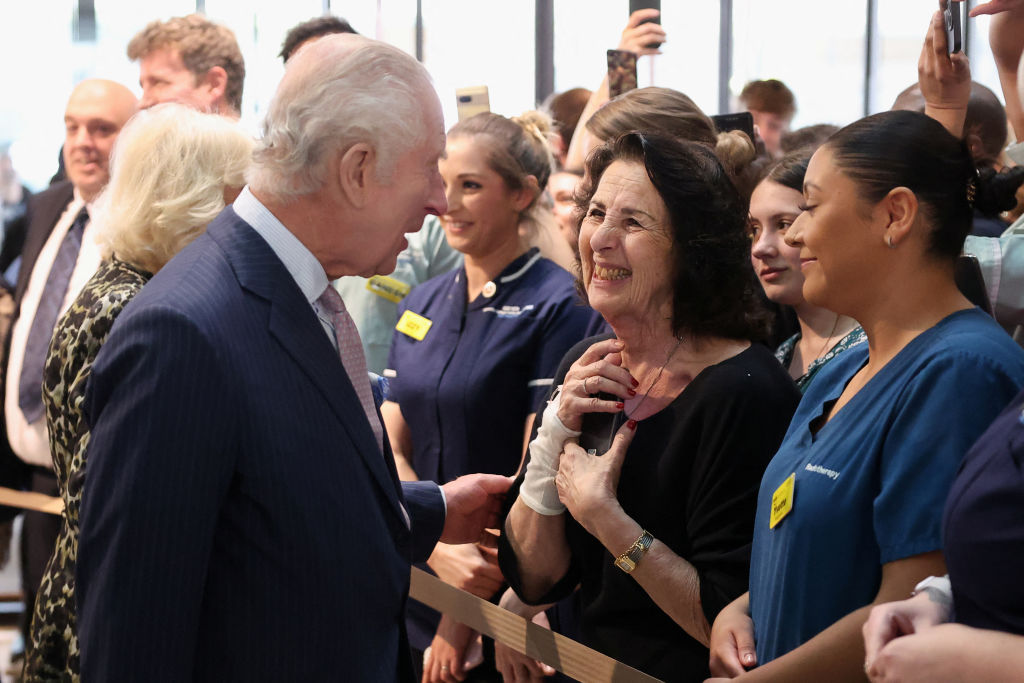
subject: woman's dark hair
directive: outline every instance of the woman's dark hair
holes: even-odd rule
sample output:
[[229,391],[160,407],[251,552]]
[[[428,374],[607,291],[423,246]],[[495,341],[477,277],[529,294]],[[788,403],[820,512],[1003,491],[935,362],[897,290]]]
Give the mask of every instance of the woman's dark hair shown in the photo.
[[815,148],[804,148],[787,155],[767,169],[760,181],[769,180],[783,186],[801,193],[803,192],[804,179],[810,159]]
[[836,166],[857,184],[863,197],[871,203],[880,201],[894,188],[905,187],[914,192],[924,215],[932,227],[929,249],[937,258],[953,261],[961,252],[964,241],[972,226],[973,207],[986,214],[999,200],[988,182],[978,176],[966,143],[950,134],[941,124],[926,115],[911,111],[888,111],[863,118],[838,131],[822,146],[832,152]]
[[[760,298],[760,286],[750,265],[749,244],[746,234],[747,213],[745,204],[713,151],[703,144],[682,141],[670,136],[633,131],[595,150],[587,160],[587,177],[576,199],[580,224],[605,172],[615,160],[642,164],[668,210],[673,242],[673,304],[672,327],[675,334],[759,340],[767,334],[770,317]],[[578,285],[585,297],[582,281]]]

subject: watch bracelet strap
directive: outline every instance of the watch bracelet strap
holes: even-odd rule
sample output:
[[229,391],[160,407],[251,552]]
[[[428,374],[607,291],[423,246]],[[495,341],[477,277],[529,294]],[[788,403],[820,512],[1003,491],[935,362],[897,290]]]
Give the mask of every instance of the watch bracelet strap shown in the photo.
[[641,534],[633,544],[623,553],[616,558],[616,563],[628,558],[635,567],[643,556],[650,548],[653,543],[654,537],[648,530],[642,530]]

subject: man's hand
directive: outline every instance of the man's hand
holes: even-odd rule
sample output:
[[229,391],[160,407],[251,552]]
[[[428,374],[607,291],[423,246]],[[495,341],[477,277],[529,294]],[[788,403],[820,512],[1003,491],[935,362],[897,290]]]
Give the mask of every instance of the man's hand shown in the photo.
[[473,474],[463,476],[442,486],[447,505],[447,513],[440,541],[445,543],[456,544],[477,542],[485,528],[496,528],[503,498],[513,482],[511,477],[486,474]]
[[479,544],[467,544],[453,545],[439,543],[427,562],[433,571],[445,582],[479,597],[488,598],[496,593],[501,587],[504,581],[498,564],[497,549]]

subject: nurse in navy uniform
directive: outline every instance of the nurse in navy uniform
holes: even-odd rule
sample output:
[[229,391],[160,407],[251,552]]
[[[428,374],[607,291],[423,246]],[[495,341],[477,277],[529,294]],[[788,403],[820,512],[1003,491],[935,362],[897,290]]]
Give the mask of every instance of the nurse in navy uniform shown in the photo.
[[[580,303],[570,274],[526,245],[523,238],[553,166],[547,139],[548,120],[536,111],[511,119],[487,112],[461,122],[449,131],[446,153],[440,162],[449,208],[442,221],[450,245],[464,254],[464,267],[421,284],[403,301],[385,375],[390,378],[390,400],[381,407],[401,478],[446,482],[468,472],[517,473],[538,404],[547,392],[562,355],[585,335],[592,313]],[[451,680],[457,672],[460,676],[474,632],[413,603],[409,610],[410,638],[414,649],[431,648],[424,662],[427,680]],[[482,597],[492,597],[504,583],[494,549],[479,545],[447,546],[440,544],[427,564],[444,580]],[[484,670],[468,672],[479,677]]]

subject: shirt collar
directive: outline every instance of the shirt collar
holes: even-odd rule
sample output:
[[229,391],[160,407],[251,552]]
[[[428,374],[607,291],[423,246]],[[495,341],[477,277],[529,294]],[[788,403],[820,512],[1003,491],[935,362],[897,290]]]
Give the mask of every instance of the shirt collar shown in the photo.
[[325,271],[317,259],[287,227],[283,224],[252,194],[246,185],[234,202],[232,207],[236,214],[250,225],[268,244],[286,268],[300,288],[308,302],[313,305],[329,284]]

